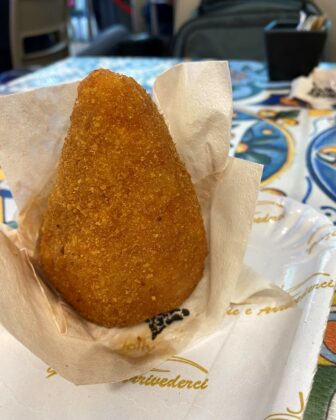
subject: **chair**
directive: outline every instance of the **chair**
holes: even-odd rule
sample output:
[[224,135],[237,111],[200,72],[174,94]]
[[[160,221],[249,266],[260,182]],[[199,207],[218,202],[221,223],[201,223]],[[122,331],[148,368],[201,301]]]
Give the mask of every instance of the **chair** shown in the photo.
[[11,55],[13,68],[25,68],[38,65],[45,65],[68,56],[69,52],[67,3],[66,0],[11,0],[10,5],[10,41]]
[[274,20],[294,20],[298,22],[300,13],[303,6],[308,14],[321,14],[320,10],[312,0],[202,0],[195,17],[186,22],[179,30],[175,37],[173,54],[177,57],[197,58],[265,60],[264,37],[264,27]]

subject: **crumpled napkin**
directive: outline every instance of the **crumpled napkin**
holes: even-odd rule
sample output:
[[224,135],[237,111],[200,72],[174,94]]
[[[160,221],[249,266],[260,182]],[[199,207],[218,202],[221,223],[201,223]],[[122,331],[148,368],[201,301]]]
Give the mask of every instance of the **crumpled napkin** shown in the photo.
[[209,255],[202,280],[184,304],[171,314],[163,314],[130,328],[104,328],[84,320],[45,283],[38,262],[34,257],[41,221],[66,132],[76,95],[77,83],[54,86],[0,98],[0,160],[19,211],[19,228],[15,232],[2,227],[0,235],[0,320],[7,330],[36,355],[67,379],[77,384],[88,384],[120,381],[149,370],[202,337],[216,330],[223,318],[226,309],[232,300],[239,301],[269,286],[249,271],[243,280],[249,283],[249,293],[237,293],[244,254],[252,223],[262,167],[253,163],[228,157],[231,130],[232,100],[229,70],[226,62],[181,63],[159,76],[154,85],[154,97],[167,122],[178,151],[191,175],[201,206],[208,238]]
[[291,88],[290,97],[296,98],[306,102],[314,108],[323,109],[332,109],[336,104],[336,69],[328,69],[316,68],[308,77],[299,77],[292,82]]

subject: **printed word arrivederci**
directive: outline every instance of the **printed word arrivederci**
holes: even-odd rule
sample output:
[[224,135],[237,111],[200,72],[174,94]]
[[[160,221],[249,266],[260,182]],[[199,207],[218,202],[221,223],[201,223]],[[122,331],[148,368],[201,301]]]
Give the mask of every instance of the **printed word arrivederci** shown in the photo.
[[192,380],[184,378],[181,378],[181,375],[177,375],[174,379],[152,375],[138,375],[122,382],[126,383],[131,382],[129,383],[147,386],[158,386],[162,388],[174,388],[183,389],[183,388],[195,390],[205,390],[208,386],[208,378],[202,380]]

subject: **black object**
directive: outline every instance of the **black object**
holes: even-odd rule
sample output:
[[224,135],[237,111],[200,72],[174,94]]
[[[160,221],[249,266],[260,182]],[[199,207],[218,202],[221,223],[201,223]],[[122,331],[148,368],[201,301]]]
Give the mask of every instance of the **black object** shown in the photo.
[[9,0],[0,0],[0,72],[8,70],[12,68],[11,56],[10,49],[9,26]]
[[159,35],[169,37],[173,36],[173,9],[172,5],[163,2],[158,1],[154,3],[151,3],[150,12],[150,28],[153,29],[155,25],[157,26],[156,31],[151,35]]
[[322,55],[327,36],[327,29],[311,31],[300,31],[296,30],[298,22],[294,21],[272,21],[265,29],[265,37],[269,76],[270,80],[275,81],[287,81],[303,75],[308,75],[318,64]]
[[145,320],[148,324],[152,334],[152,341],[167,327],[174,322],[181,321],[186,317],[190,315],[190,311],[185,308],[181,308],[183,309],[178,308],[165,313],[161,313],[157,315],[152,318]]
[[273,20],[291,19],[299,21],[300,11],[304,9],[309,14],[321,15],[321,13],[315,3],[309,0],[203,0],[195,17],[182,26],[175,38],[174,55],[178,57],[203,58],[265,60],[264,35],[264,27]]
[[170,41],[169,38],[161,36],[151,36],[145,33],[140,34],[130,35],[128,39],[120,42],[116,47],[116,55],[123,56],[131,56],[154,57],[170,57],[171,55]]

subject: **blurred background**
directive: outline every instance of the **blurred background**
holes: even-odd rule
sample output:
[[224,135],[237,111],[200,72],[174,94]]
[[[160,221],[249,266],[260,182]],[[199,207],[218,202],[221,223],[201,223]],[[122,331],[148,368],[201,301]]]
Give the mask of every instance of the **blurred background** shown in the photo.
[[[317,41],[320,58],[326,61],[336,61],[336,0],[317,0],[313,1],[295,0],[172,0],[0,0],[0,72],[6,74],[8,79],[69,56],[125,56],[242,59],[266,60],[265,28],[270,22],[281,21],[291,22],[291,29],[295,28],[310,16],[323,16],[324,20],[317,29],[324,34],[318,43],[317,36],[308,43]],[[328,35],[328,40],[323,51],[325,36]]]

